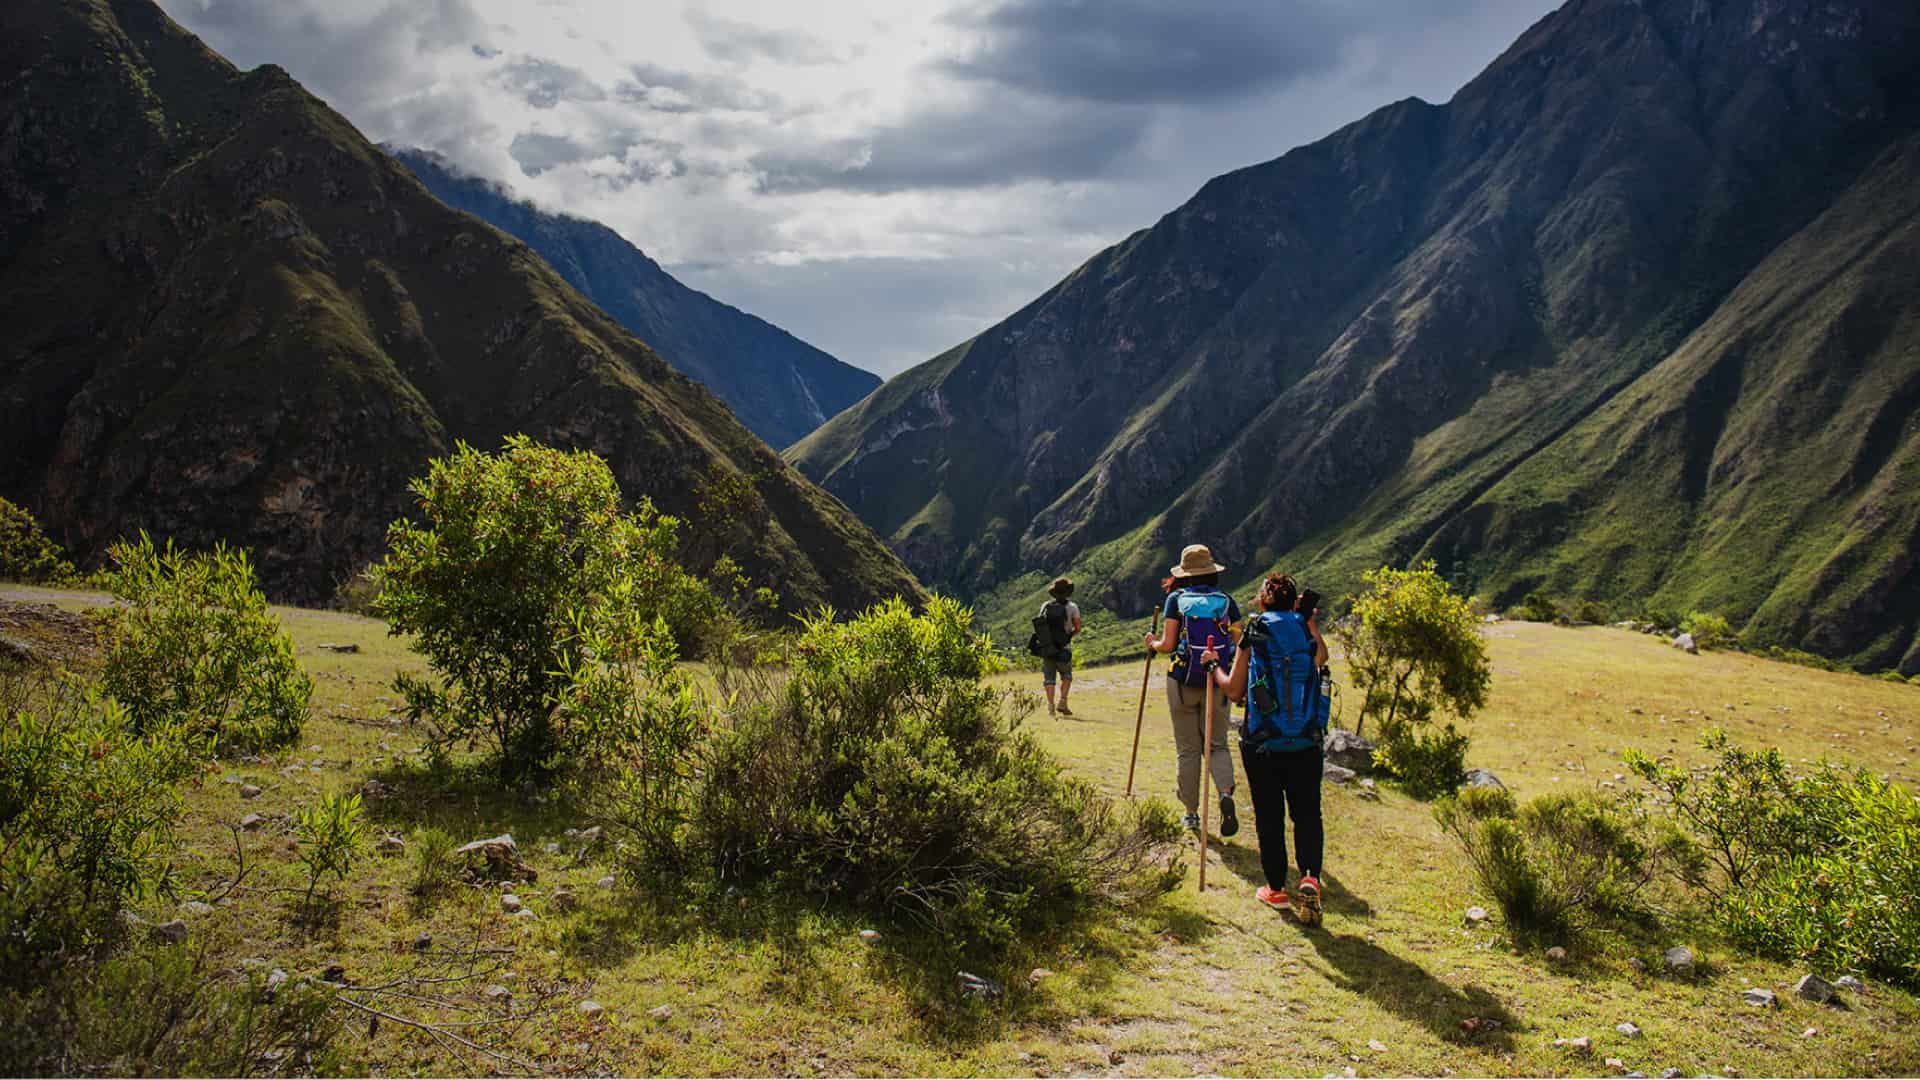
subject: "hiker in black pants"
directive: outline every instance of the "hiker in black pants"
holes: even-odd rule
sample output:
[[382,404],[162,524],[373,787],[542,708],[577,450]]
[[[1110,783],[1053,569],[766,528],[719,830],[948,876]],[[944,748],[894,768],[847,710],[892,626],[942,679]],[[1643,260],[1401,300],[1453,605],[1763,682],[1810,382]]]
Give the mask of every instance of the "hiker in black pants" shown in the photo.
[[[1217,654],[1210,649],[1200,656],[1230,698],[1247,704],[1247,721],[1241,744],[1243,765],[1254,809],[1262,866],[1268,884],[1258,887],[1255,897],[1272,908],[1291,906],[1303,923],[1314,924],[1320,919],[1324,840],[1321,799],[1325,713],[1319,679],[1329,654],[1317,626],[1317,611],[1296,611],[1300,598],[1294,581],[1285,574],[1267,576],[1256,603],[1262,613],[1248,623],[1229,672],[1220,672]],[[1293,819],[1295,849],[1302,876],[1289,895],[1285,826],[1288,815]]]

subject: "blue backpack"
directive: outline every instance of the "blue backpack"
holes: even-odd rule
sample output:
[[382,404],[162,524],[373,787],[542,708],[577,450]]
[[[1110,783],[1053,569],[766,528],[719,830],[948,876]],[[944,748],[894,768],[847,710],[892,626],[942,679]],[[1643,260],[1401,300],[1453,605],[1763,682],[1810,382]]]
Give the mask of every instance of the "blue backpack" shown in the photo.
[[1242,742],[1260,751],[1302,751],[1319,746],[1326,730],[1331,709],[1329,691],[1315,663],[1315,644],[1303,618],[1296,612],[1263,612],[1250,621],[1241,646],[1250,649],[1245,727]]
[[1230,670],[1234,657],[1234,642],[1228,631],[1230,598],[1223,592],[1208,588],[1205,592],[1185,588],[1174,593],[1175,606],[1181,621],[1180,636],[1176,644],[1172,677],[1188,686],[1201,687],[1207,685],[1207,672],[1197,661],[1211,639],[1221,665]]

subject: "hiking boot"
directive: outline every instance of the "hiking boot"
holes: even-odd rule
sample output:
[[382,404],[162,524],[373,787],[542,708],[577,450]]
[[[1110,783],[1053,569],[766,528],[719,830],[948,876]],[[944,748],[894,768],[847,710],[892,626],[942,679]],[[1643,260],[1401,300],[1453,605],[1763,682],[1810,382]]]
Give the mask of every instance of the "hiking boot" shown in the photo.
[[1293,912],[1298,920],[1304,925],[1312,926],[1319,925],[1322,920],[1322,902],[1320,886],[1316,878],[1309,874],[1302,876],[1292,895]]
[[1233,837],[1239,829],[1233,798],[1229,795],[1222,795],[1219,802],[1221,817],[1219,835],[1223,838]]
[[1186,828],[1191,832],[1198,833],[1200,829],[1200,821],[1198,813],[1189,813],[1184,815],[1183,822]]
[[1058,708],[1059,715],[1070,716],[1075,715],[1066,702],[1062,701]]
[[1286,890],[1276,890],[1266,885],[1262,885],[1256,891],[1256,899],[1263,904],[1274,910],[1284,910],[1289,906],[1290,900]]

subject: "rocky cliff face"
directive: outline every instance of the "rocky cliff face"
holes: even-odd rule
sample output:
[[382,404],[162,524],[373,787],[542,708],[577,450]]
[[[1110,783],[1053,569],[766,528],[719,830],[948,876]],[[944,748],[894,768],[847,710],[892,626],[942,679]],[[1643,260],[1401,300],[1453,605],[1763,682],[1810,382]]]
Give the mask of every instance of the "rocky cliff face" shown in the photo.
[[776,448],[788,446],[879,386],[880,378],[844,363],[773,325],[682,284],[621,236],[597,222],[543,212],[487,182],[457,172],[438,156],[418,150],[389,148],[444,203],[474,215],[528,244],[580,293],[609,313],[679,370],[695,378],[723,400],[747,428]]
[[[567,286],[526,246],[434,200],[415,179],[276,67],[238,72],[145,0],[17,0],[0,9],[0,326],[0,492],[28,506],[83,560],[96,562],[110,541],[141,528],[194,545],[222,539],[252,548],[268,588],[282,599],[316,601],[383,550],[386,524],[410,509],[406,481],[458,439],[489,448],[514,431],[605,455],[626,491],[689,518],[689,547],[708,558],[730,552],[795,606],[827,601],[848,608],[919,587],[871,533],[740,426],[723,405]],[[697,512],[706,492],[739,489],[723,522]]]
[[[1898,192],[1916,122],[1920,13],[1910,5],[1772,0],[1575,0],[1535,27],[1446,106],[1398,102],[1316,144],[1215,180],[1158,224],[1103,252],[1003,324],[898,378],[791,450],[788,457],[852,506],[930,580],[1018,607],[1030,579],[1073,565],[1109,608],[1131,617],[1153,603],[1152,584],[1182,542],[1206,541],[1246,578],[1278,565],[1345,587],[1367,566],[1432,557],[1463,586],[1507,600],[1536,587],[1630,604],[1724,609],[1761,639],[1801,642],[1866,663],[1919,665],[1909,550],[1915,511],[1911,382],[1917,371],[1914,291],[1900,288],[1913,207]],[[1758,418],[1816,387],[1831,410],[1820,450],[1850,463],[1830,470],[1789,449],[1816,409],[1781,427]]]

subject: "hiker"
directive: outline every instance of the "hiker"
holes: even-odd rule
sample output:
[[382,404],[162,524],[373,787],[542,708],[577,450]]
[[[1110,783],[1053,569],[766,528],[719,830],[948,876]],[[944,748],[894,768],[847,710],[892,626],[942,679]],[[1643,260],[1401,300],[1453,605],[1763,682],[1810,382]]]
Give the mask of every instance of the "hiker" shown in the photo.
[[1188,829],[1198,832],[1200,773],[1205,737],[1205,694],[1216,694],[1212,741],[1204,752],[1215,788],[1220,794],[1220,836],[1229,838],[1239,831],[1234,802],[1234,776],[1232,758],[1226,742],[1230,708],[1224,690],[1212,685],[1198,658],[1213,638],[1220,658],[1230,657],[1232,650],[1231,628],[1241,617],[1236,602],[1216,587],[1223,567],[1215,563],[1207,546],[1197,544],[1184,547],[1179,564],[1170,570],[1177,586],[1168,593],[1162,608],[1161,634],[1146,633],[1145,644],[1150,651],[1175,654],[1167,679],[1166,692],[1178,761],[1178,792]]
[[[1320,921],[1324,839],[1321,803],[1323,744],[1328,716],[1324,671],[1329,652],[1317,625],[1317,593],[1301,594],[1290,575],[1267,575],[1256,602],[1261,611],[1248,623],[1227,670],[1223,671],[1218,650],[1203,651],[1199,658],[1230,698],[1246,704],[1246,719],[1241,741],[1242,762],[1249,782],[1265,884],[1256,889],[1256,898],[1274,909],[1291,906],[1301,922],[1312,926]],[[1288,814],[1293,820],[1295,851],[1302,874],[1290,895],[1286,887],[1288,870],[1285,826]]]
[[1074,716],[1068,701],[1072,680],[1072,656],[1071,641],[1082,629],[1081,612],[1071,598],[1075,586],[1069,578],[1062,576],[1054,580],[1049,587],[1050,600],[1045,603],[1034,621],[1035,639],[1040,645],[1043,681],[1050,716],[1056,715],[1055,688],[1057,676],[1059,685],[1057,715]]

